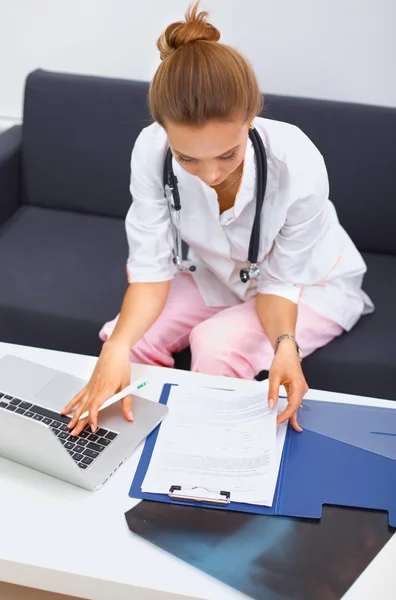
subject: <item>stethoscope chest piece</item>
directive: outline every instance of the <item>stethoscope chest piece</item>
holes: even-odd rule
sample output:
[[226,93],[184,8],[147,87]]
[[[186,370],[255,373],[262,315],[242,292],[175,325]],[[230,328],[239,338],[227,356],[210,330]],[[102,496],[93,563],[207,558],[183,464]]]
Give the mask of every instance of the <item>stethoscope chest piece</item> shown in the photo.
[[240,271],[240,278],[243,283],[246,283],[251,280],[254,279],[258,278],[260,275],[260,270],[257,264],[256,263],[248,265],[248,268],[242,269]]

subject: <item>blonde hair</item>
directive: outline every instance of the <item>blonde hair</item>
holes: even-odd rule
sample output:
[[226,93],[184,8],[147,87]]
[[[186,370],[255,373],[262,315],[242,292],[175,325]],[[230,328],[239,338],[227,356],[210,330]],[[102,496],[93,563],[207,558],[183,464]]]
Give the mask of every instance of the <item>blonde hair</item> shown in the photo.
[[199,0],[186,13],[184,22],[171,23],[157,41],[157,45],[162,61],[154,76],[149,89],[149,106],[153,119],[163,126],[168,121],[177,123],[201,126],[212,120],[229,120],[236,117],[241,117],[247,121],[259,114],[262,108],[262,97],[254,71],[248,61],[236,50],[230,46],[219,43],[220,33],[213,25],[207,22],[207,12],[198,12]]

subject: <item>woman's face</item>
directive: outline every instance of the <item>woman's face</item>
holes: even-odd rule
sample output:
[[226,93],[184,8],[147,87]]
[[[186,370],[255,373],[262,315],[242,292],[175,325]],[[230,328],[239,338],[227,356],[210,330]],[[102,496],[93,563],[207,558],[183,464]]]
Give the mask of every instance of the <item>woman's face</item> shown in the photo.
[[170,123],[166,123],[166,130],[170,147],[175,158],[187,172],[198,177],[209,186],[215,186],[221,184],[230,174],[234,172],[244,159],[248,136],[249,124],[241,121],[220,122],[212,121],[201,127]]

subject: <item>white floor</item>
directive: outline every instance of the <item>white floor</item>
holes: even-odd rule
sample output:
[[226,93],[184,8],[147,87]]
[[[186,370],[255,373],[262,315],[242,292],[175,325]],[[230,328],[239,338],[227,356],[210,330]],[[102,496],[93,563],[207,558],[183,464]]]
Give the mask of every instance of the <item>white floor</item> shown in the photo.
[[10,584],[2,582],[0,582],[0,600],[79,600],[74,597],[52,593],[25,587]]

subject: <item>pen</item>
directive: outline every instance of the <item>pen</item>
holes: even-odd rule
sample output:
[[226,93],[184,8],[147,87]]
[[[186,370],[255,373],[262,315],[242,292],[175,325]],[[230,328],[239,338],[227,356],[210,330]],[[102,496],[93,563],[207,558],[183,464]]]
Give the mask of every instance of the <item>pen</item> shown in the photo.
[[[124,398],[130,394],[143,388],[148,384],[148,380],[141,379],[132,383],[121,391],[113,396],[107,400],[99,407],[99,411],[103,409]],[[85,411],[79,418],[79,420],[86,418],[89,414],[89,411]]]

